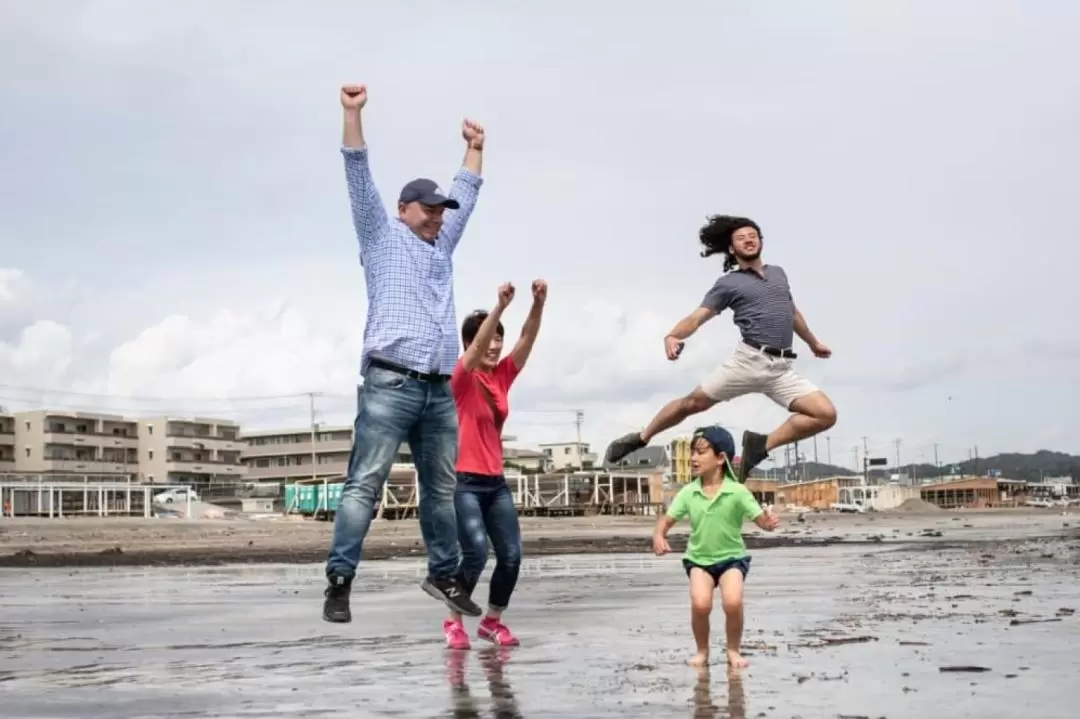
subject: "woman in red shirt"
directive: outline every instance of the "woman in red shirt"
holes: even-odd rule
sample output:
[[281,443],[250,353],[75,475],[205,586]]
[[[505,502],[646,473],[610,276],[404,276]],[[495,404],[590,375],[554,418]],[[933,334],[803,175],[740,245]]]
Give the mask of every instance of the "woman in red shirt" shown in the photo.
[[[463,590],[471,595],[484,569],[489,537],[497,560],[490,582],[488,611],[480,623],[476,636],[502,646],[516,646],[518,641],[501,619],[517,581],[521,559],[521,534],[514,499],[503,473],[502,429],[508,415],[508,392],[527,360],[538,333],[547,292],[546,281],[536,279],[532,284],[533,303],[518,340],[510,354],[502,358],[504,331],[500,318],[514,296],[514,287],[508,283],[499,287],[497,305],[490,313],[480,309],[467,317],[462,326],[463,354],[454,369],[451,379],[451,388],[458,414],[459,430],[455,503],[462,557],[460,582]],[[447,646],[454,649],[469,649],[470,643],[460,614],[453,612],[443,625]]]

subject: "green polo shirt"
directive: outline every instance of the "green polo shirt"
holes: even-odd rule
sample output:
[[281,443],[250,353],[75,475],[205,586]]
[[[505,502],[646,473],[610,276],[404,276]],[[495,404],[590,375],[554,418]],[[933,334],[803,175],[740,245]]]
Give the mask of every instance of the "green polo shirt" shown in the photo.
[[730,468],[726,468],[726,478],[712,498],[707,497],[702,488],[700,479],[695,479],[681,489],[667,509],[666,515],[676,522],[689,515],[691,528],[686,552],[683,558],[695,564],[707,566],[728,560],[746,556],[746,549],[741,530],[744,520],[754,521],[764,512],[751,492],[736,480]]

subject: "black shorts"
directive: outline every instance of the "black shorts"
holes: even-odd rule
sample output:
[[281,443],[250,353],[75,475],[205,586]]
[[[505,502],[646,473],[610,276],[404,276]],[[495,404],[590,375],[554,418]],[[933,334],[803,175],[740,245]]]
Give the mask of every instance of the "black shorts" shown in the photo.
[[712,565],[703,565],[694,563],[686,559],[681,560],[688,577],[694,567],[705,570],[713,579],[714,587],[718,585],[721,576],[727,571],[731,569],[738,569],[742,573],[744,580],[749,573],[751,558],[748,556],[721,561]]

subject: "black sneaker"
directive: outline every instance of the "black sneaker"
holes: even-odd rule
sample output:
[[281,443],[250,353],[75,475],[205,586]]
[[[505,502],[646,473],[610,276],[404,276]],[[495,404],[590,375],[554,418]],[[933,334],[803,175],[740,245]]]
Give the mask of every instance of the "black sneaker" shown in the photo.
[[753,469],[769,456],[766,449],[767,435],[747,431],[743,432],[742,439],[741,457],[738,478],[739,483],[744,483]]
[[323,612],[324,621],[336,623],[351,623],[350,596],[352,579],[338,576],[332,576],[328,578],[330,583],[325,592],[325,598]]
[[433,578],[429,577],[425,579],[421,586],[426,593],[445,604],[452,611],[468,616],[477,617],[483,614],[482,608],[474,602],[461,588],[458,582],[454,579]]
[[605,464],[615,464],[631,453],[646,446],[646,442],[644,442],[639,433],[635,432],[619,438],[612,442],[607,449],[605,457]]

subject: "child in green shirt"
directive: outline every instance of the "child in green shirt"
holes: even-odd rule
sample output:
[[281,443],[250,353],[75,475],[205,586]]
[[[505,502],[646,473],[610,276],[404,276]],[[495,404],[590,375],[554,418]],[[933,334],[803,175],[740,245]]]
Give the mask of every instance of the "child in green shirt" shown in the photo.
[[691,469],[695,479],[682,488],[656,526],[653,538],[654,551],[658,557],[671,551],[666,536],[676,522],[689,515],[691,527],[683,564],[689,578],[691,606],[691,624],[697,651],[689,663],[697,668],[708,665],[710,621],[714,592],[719,585],[726,622],[726,661],[734,670],[748,665],[740,653],[743,624],[743,587],[750,563],[741,531],[744,520],[750,520],[763,530],[774,531],[780,522],[771,511],[763,510],[747,488],[737,481],[729,460],[735,455],[734,441],[729,432],[716,425],[696,430],[691,441]]

